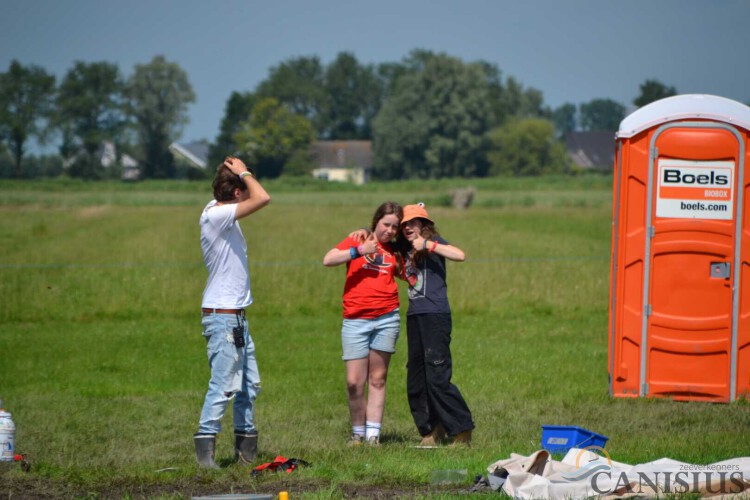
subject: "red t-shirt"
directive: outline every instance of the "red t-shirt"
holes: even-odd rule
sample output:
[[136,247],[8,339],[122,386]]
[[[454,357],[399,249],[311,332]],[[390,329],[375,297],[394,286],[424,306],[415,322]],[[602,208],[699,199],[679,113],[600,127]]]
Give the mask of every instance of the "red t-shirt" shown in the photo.
[[[393,311],[399,307],[399,300],[397,284],[395,280],[398,255],[392,250],[391,245],[378,243],[378,250],[374,253],[359,257],[348,263],[343,298],[343,317],[349,319],[372,319]],[[353,246],[358,246],[360,242],[348,237],[337,245],[336,249],[347,250]]]

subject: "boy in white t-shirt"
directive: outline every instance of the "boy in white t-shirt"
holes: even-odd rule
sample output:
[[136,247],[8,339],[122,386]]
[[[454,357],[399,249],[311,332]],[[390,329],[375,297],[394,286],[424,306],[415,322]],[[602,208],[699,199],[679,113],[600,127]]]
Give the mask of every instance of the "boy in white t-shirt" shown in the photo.
[[201,467],[218,468],[215,459],[216,436],[221,429],[221,420],[229,403],[234,397],[235,460],[248,464],[256,458],[258,434],[254,424],[254,403],[260,388],[260,380],[253,341],[249,333],[245,310],[252,302],[247,256],[247,245],[238,221],[264,207],[271,201],[268,194],[239,158],[228,157],[218,169],[212,185],[215,199],[207,204],[200,218],[202,254],[209,274],[202,299],[202,323],[211,374],[197,432],[194,436],[197,461]]

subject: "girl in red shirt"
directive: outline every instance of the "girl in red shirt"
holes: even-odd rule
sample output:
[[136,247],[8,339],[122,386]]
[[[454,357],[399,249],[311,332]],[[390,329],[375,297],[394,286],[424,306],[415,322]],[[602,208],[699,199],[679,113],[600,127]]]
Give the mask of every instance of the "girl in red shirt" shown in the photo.
[[[385,402],[388,365],[400,332],[399,303],[398,290],[395,278],[401,274],[402,267],[401,256],[391,247],[391,242],[399,232],[403,207],[391,201],[380,205],[373,216],[370,235],[363,240],[348,236],[324,256],[323,265],[330,267],[346,264],[347,270],[343,296],[342,357],[346,364],[347,395],[352,427],[351,444],[367,443],[373,445],[378,445]],[[367,397],[364,390],[367,384],[368,390]]]

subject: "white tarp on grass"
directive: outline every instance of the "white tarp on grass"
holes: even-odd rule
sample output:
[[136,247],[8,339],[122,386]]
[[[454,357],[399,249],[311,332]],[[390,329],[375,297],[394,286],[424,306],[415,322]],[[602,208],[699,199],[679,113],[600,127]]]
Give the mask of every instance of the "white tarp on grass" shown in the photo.
[[503,491],[514,498],[525,499],[545,499],[573,500],[593,497],[612,498],[659,496],[695,493],[704,496],[725,496],[742,495],[746,498],[750,492],[750,457],[742,457],[706,465],[696,465],[665,458],[643,464],[631,465],[617,462],[586,449],[572,448],[561,461],[552,460],[547,450],[540,450],[529,456],[511,454],[510,458],[493,463],[487,469],[490,474],[490,484],[501,485]]

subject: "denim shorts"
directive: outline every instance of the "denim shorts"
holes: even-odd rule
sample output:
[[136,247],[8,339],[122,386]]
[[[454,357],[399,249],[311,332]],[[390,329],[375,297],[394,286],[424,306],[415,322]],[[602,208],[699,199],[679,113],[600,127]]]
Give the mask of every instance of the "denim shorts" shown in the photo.
[[398,309],[378,317],[370,319],[344,319],[341,333],[343,353],[342,360],[348,360],[361,359],[369,356],[369,350],[376,350],[394,354],[396,342],[400,333],[400,318]]

